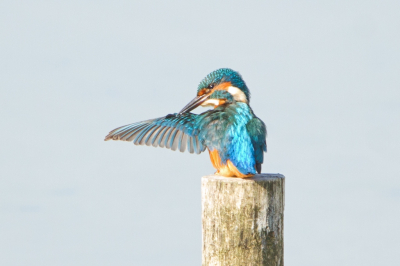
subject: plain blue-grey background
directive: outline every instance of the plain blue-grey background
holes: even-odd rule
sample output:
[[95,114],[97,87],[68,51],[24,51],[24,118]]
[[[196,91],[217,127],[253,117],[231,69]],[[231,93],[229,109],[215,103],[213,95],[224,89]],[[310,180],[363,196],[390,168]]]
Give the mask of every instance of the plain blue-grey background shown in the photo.
[[368,265],[400,265],[400,140],[400,1],[68,1],[2,1],[0,5],[0,112],[1,116],[0,179],[0,265],[57,265],[201,265],[201,222],[200,177],[214,172],[206,152],[199,156],[121,142],[103,142],[104,135],[118,126],[179,111],[195,94],[198,83],[208,73],[221,67],[229,67],[241,72],[252,94],[251,105],[257,115],[266,122],[268,130],[268,150],[262,172],[281,173],[286,176],[285,243],[285,265],[307,266]]

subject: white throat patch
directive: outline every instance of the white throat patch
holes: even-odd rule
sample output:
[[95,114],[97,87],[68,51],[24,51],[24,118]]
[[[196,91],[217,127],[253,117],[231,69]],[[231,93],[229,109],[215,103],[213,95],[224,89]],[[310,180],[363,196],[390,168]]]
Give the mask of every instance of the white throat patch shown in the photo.
[[210,106],[218,106],[219,104],[219,100],[215,99],[207,99],[206,101],[201,104],[201,106],[205,107]]
[[232,95],[235,100],[235,101],[240,102],[248,103],[247,97],[246,96],[243,91],[242,91],[236,87],[232,86],[228,87],[227,91]]

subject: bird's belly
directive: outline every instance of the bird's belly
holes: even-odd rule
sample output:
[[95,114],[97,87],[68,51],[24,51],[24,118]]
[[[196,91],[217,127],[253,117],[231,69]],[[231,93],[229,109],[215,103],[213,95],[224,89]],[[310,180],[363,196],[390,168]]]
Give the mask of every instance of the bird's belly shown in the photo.
[[209,151],[210,159],[213,165],[217,170],[216,174],[219,175],[227,177],[234,177],[245,178],[250,177],[255,175],[253,174],[245,174],[241,173],[229,159],[224,164],[222,161],[219,154],[218,150],[214,149],[216,150]]

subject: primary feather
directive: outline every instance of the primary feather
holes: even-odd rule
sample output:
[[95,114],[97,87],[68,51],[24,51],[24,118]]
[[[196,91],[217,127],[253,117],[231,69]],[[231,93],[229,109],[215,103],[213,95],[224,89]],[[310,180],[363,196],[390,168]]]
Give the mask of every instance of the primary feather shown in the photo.
[[105,141],[112,140],[132,141],[136,145],[144,145],[157,147],[159,146],[174,150],[178,149],[182,152],[184,152],[187,146],[190,153],[195,153],[199,154],[205,150],[205,146],[200,142],[198,140],[197,132],[194,128],[194,125],[197,115],[190,113],[186,113],[184,114],[171,114],[164,117],[142,121],[140,122],[127,125],[117,128],[112,131],[105,137]]

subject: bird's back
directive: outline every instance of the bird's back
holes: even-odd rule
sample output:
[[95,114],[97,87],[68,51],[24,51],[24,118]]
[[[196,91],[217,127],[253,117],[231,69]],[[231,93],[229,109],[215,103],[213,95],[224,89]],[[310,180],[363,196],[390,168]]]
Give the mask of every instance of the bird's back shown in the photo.
[[[216,109],[208,111],[200,115],[198,121],[197,125],[199,129],[199,138],[210,151],[210,156],[214,166],[220,164],[224,166],[231,164],[243,175],[254,175],[257,169],[256,164],[262,162],[256,162],[256,158],[259,153],[254,146],[252,137],[247,126],[253,119],[257,119],[248,105],[244,103],[236,102],[236,103],[218,107]],[[259,131],[263,131],[261,128]]]

